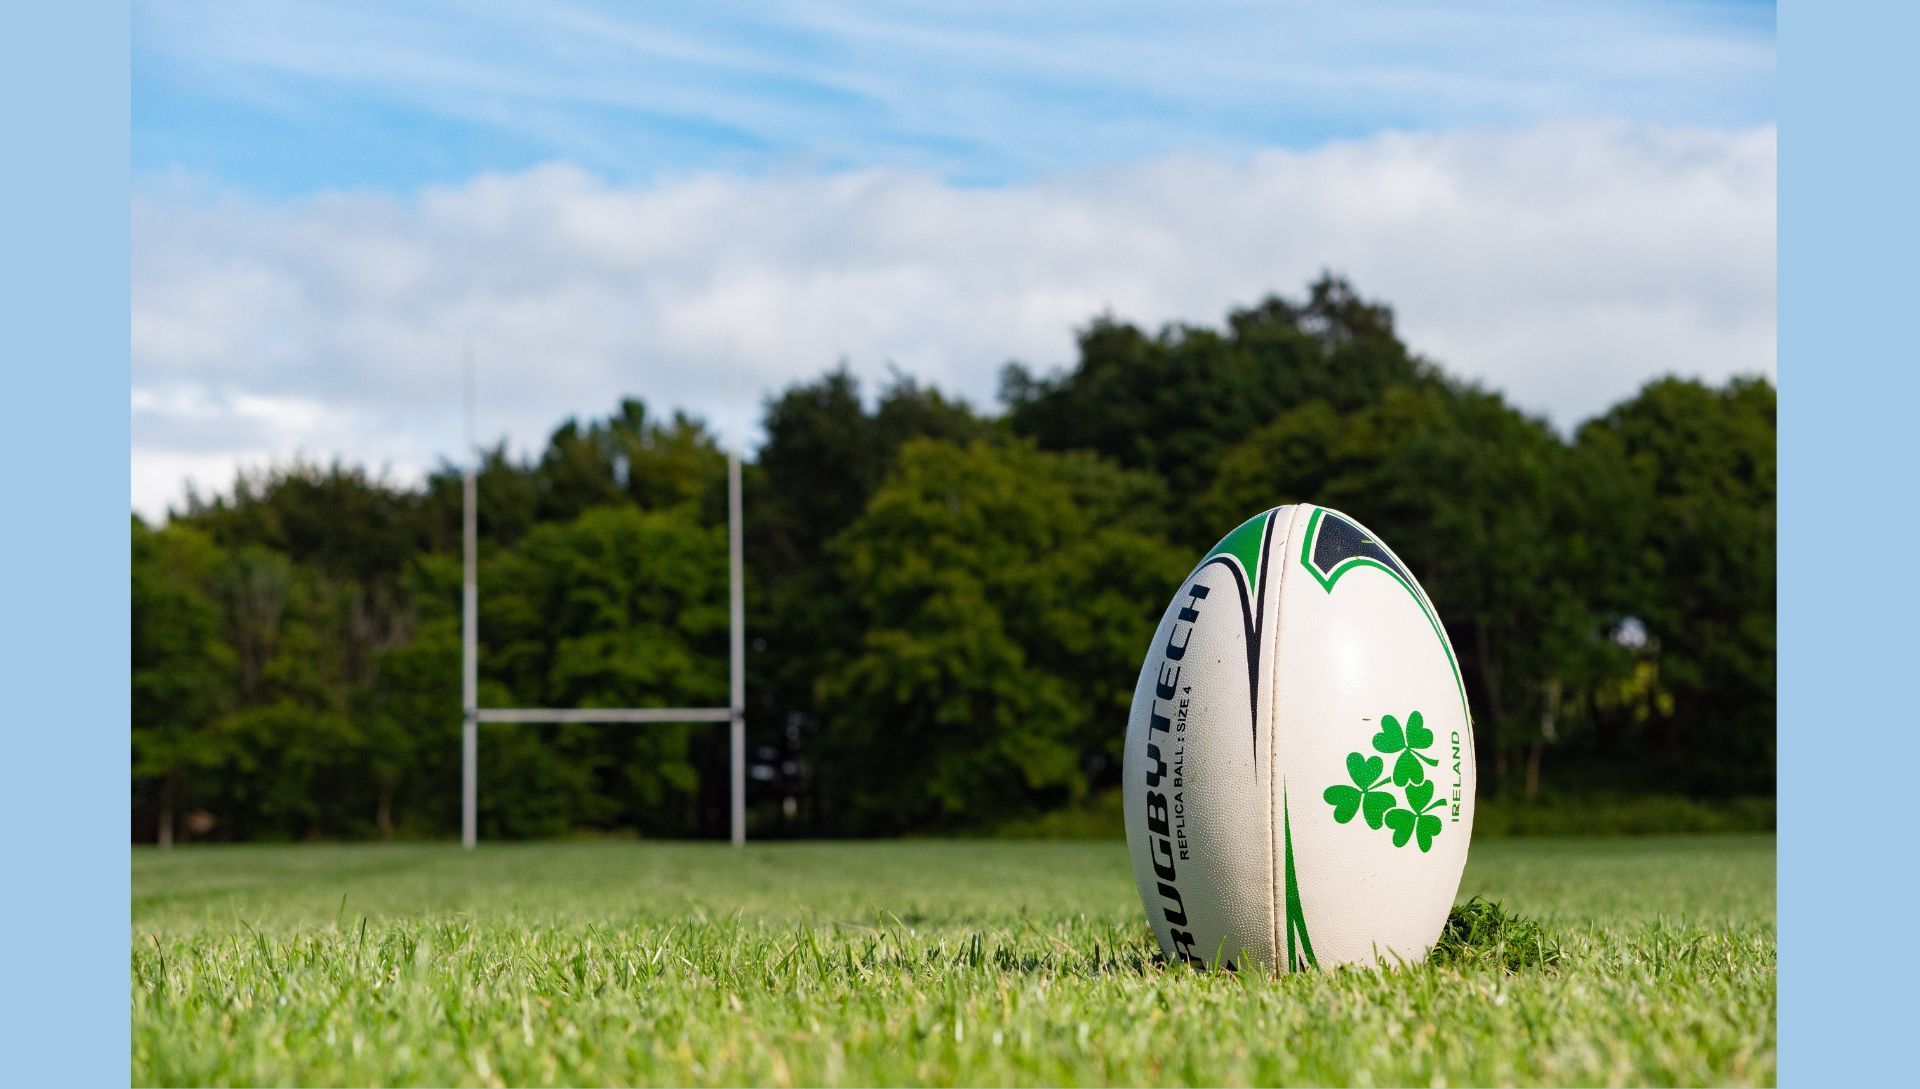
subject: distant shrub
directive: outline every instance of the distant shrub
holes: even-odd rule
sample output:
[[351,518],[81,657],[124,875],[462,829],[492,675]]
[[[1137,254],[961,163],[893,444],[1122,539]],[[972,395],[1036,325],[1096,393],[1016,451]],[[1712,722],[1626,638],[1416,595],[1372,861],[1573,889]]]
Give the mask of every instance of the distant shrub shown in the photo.
[[1091,840],[1124,838],[1123,811],[1121,793],[1117,788],[1095,794],[1079,805],[1064,807],[1041,815],[1004,822],[988,830],[990,834],[1000,838],[1046,840]]
[[1775,799],[1768,797],[1704,799],[1667,795],[1582,794],[1578,795],[1544,795],[1531,801],[1500,797],[1481,798],[1475,817],[1475,838],[1558,836],[1629,836],[1654,834],[1752,832],[1772,831],[1775,826]]

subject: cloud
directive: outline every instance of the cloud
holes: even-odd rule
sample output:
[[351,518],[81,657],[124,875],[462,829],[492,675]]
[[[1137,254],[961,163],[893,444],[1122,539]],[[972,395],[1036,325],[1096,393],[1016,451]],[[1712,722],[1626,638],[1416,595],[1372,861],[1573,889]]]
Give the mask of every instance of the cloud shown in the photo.
[[1656,374],[1774,374],[1776,136],[1772,127],[1730,131],[1558,122],[1520,129],[1401,134],[1239,157],[1189,155],[996,187],[964,187],[916,172],[697,177],[649,185],[617,184],[571,165],[552,165],[398,195],[340,193],[269,203],[178,181],[143,192],[133,203],[134,506],[154,514],[181,495],[181,474],[224,488],[233,466],[298,455],[363,461],[407,478],[461,451],[461,358],[470,344],[477,357],[480,433],[532,448],[567,414],[603,415],[625,394],[695,411],[738,440],[753,440],[760,397],[846,359],[857,373],[879,379],[891,365],[991,406],[999,365],[1013,358],[1047,369],[1073,360],[1073,330],[1103,310],[1143,324],[1217,322],[1228,307],[1298,290],[1323,267],[1347,273],[1364,292],[1394,304],[1406,339],[1456,373],[1482,380],[1565,426],[1602,409]]

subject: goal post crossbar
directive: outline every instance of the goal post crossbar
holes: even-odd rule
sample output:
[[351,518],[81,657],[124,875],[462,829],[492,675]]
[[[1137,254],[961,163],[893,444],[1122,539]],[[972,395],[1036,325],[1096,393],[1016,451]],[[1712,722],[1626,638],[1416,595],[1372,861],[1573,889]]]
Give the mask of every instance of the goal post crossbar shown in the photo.
[[601,725],[728,722],[730,738],[730,830],[733,845],[745,843],[745,749],[744,590],[741,467],[738,452],[728,452],[728,500],[730,631],[729,650],[730,706],[722,708],[479,708],[478,697],[477,480],[471,464],[463,476],[463,640],[462,846],[472,850],[478,839],[478,725],[486,723]]
[[732,720],[733,712],[728,708],[593,708],[571,709],[536,708],[481,708],[476,710],[476,718],[481,723],[552,724],[661,724],[724,722]]

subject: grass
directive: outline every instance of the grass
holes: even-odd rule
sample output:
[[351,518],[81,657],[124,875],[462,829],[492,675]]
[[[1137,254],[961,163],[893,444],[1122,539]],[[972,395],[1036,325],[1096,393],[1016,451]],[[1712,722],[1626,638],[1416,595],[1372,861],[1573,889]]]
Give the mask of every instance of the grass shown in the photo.
[[1769,835],[1579,841],[1509,840],[1476,845],[1455,916],[1431,963],[1407,971],[1343,970],[1286,977],[1203,975],[1163,966],[1154,952],[1121,845],[1106,843],[957,841],[759,845],[592,843],[488,846],[470,856],[446,846],[230,847],[136,852],[133,871],[132,1082],[136,1084],[1587,1084],[1771,1084],[1776,1073],[1773,841]]

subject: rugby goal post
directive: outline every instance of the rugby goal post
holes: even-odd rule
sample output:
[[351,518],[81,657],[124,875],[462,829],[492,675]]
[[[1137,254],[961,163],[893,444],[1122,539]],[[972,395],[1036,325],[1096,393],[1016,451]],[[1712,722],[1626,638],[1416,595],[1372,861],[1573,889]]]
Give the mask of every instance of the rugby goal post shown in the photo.
[[[462,847],[473,850],[478,840],[478,727],[483,723],[512,724],[580,723],[614,725],[728,722],[730,734],[730,833],[733,846],[745,844],[745,741],[744,594],[741,463],[737,451],[728,451],[728,515],[730,614],[730,706],[722,708],[486,708],[478,707],[477,481],[471,440],[468,465],[463,475],[463,581],[462,626],[463,662]],[[471,381],[469,377],[469,417],[471,421]]]

